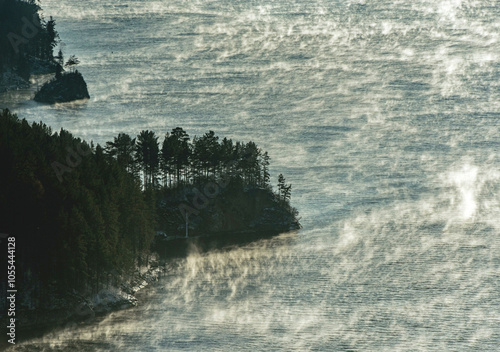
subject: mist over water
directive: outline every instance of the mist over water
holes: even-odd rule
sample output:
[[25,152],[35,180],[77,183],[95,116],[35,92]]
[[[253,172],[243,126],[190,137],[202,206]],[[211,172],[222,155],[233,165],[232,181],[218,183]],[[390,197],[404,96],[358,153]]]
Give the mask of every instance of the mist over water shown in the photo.
[[21,351],[204,351],[430,351],[496,351],[500,342],[500,128],[500,8],[497,1],[363,1],[229,1],[76,1],[46,0],[42,3],[46,14],[55,16],[66,54],[76,54],[82,62],[79,68],[87,81],[92,98],[87,103],[47,106],[28,101],[30,91],[0,96],[0,106],[6,106],[31,121],[43,121],[56,130],[62,127],[81,137],[102,144],[122,132],[134,135],[144,128],[162,134],[180,125],[192,136],[214,130],[219,136],[253,142],[271,154],[273,176],[282,171],[293,186],[292,203],[301,213],[303,230],[243,246],[201,253],[194,248],[188,258],[173,260],[166,277],[142,299],[139,308],[115,313],[93,325],[55,333],[17,347]]

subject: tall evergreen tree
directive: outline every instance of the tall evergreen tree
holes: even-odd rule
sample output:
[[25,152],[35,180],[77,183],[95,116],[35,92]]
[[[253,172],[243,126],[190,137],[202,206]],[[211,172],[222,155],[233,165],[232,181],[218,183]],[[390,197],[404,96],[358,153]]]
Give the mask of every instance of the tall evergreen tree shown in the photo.
[[172,131],[169,137],[171,140],[170,144],[172,147],[174,158],[174,162],[176,170],[176,177],[177,183],[181,183],[181,173],[184,171],[185,178],[187,175],[187,167],[189,166],[189,162],[191,151],[190,147],[188,143],[190,139],[188,134],[180,127],[175,127]]
[[270,158],[267,151],[262,155],[262,163],[261,161],[262,167],[262,181],[261,186],[264,187],[269,187],[270,177],[269,168],[270,162]]
[[155,186],[158,172],[159,162],[159,152],[158,139],[153,131],[144,130],[140,132],[137,138],[136,157],[139,165],[141,165],[144,177],[144,186],[146,187],[150,185]]
[[135,161],[134,153],[136,150],[136,138],[132,139],[129,135],[124,133],[120,133],[117,137],[115,137],[113,142],[107,142],[106,147],[108,154],[114,157],[117,161],[119,165],[129,172],[135,175],[137,174],[136,159]]
[[290,184],[291,185],[286,184],[286,180],[282,173],[280,174],[278,178],[278,194],[280,199],[284,202],[286,202],[290,200],[291,195],[291,191],[292,185]]
[[64,62],[64,58],[61,48],[58,52],[57,56],[54,58],[57,64],[56,69],[56,79],[62,78],[61,77],[63,70]]
[[46,29],[46,43],[44,43],[44,48],[46,48],[44,55],[44,58],[48,60],[52,60],[54,59],[53,54],[53,50],[57,45],[57,40],[59,36],[56,30],[55,29],[56,22],[51,15],[49,22],[48,20],[45,27]]
[[164,181],[164,185],[171,187],[172,185],[172,174],[176,171],[175,162],[175,147],[173,142],[173,138],[170,138],[170,134],[167,132],[163,141],[161,149],[160,166],[163,173]]

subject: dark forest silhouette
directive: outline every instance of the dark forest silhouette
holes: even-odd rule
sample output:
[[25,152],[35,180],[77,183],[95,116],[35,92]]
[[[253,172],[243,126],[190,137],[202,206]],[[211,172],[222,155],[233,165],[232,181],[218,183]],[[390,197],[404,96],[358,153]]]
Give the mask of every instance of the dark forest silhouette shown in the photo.
[[40,7],[35,1],[5,0],[0,3],[0,74],[8,68],[12,68],[16,74],[25,79],[29,79],[34,64],[37,60],[41,62],[49,62],[54,63],[53,49],[57,46],[59,38],[57,31],[55,29],[56,22],[51,16],[48,21],[39,15]]
[[[161,143],[153,131],[144,130],[135,139],[122,132],[104,147],[80,140],[63,129],[56,133],[43,123],[29,123],[5,110],[0,114],[0,164],[3,170],[0,174],[0,232],[16,237],[18,249],[18,281],[35,306],[43,304],[43,299],[48,295],[73,289],[86,294],[95,293],[107,286],[116,286],[136,268],[148,263],[160,213],[158,199],[173,190],[179,190],[209,180],[216,180],[227,175],[233,175],[233,186],[241,188],[250,186],[267,190],[272,197],[269,170],[269,156],[252,142],[242,143],[225,138],[221,140],[211,131],[192,140],[180,126],[166,134]],[[280,174],[279,195],[273,195],[289,208],[290,188]]]

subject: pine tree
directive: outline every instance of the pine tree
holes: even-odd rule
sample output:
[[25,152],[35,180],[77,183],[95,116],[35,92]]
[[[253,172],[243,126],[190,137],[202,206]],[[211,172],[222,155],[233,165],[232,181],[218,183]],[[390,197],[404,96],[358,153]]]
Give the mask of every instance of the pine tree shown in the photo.
[[55,58],[56,64],[57,62],[56,71],[56,79],[62,78],[61,77],[63,69],[64,62],[64,58],[61,48],[58,52],[58,54]]
[[291,198],[291,192],[292,186],[290,183],[289,185],[285,185],[283,189],[283,199],[285,202],[289,202]]
[[174,158],[175,158],[174,151],[173,139],[171,138],[169,133],[167,133],[162,144],[161,150],[160,161],[160,166],[163,173],[164,181],[165,186],[171,187],[172,183],[172,175],[175,171],[175,167]]
[[278,179],[278,186],[277,184],[278,190],[278,196],[281,200],[283,198],[283,194],[285,186],[285,179],[283,175],[284,174],[279,174]]
[[159,163],[159,152],[158,139],[153,131],[145,130],[140,132],[137,138],[136,154],[136,158],[140,166],[141,165],[144,177],[144,186],[146,187],[150,185],[155,186],[158,171]]
[[136,150],[136,138],[132,139],[129,135],[124,133],[120,133],[117,137],[115,137],[113,142],[106,142],[106,149],[108,154],[115,158],[120,166],[121,166],[130,173],[137,175],[136,161],[134,157],[134,153]]
[[70,72],[74,72],[74,66],[78,65],[80,62],[78,58],[74,55],[71,55],[70,57],[65,64],[65,67],[69,68],[72,71]]
[[270,162],[270,158],[267,151],[262,155],[262,162],[261,160],[262,168],[262,182],[261,186],[266,188],[269,187],[270,177],[269,168]]
[[52,60],[53,58],[53,50],[56,46],[57,44],[57,40],[59,36],[55,28],[56,23],[52,16],[51,16],[49,21],[46,24],[47,41],[45,44],[46,51],[45,55],[45,59]]
[[172,130],[169,138],[172,138],[170,145],[172,146],[176,171],[176,175],[177,183],[181,183],[181,173],[183,170],[186,177],[186,170],[189,165],[189,161],[191,150],[189,144],[189,136],[181,127],[177,127]]

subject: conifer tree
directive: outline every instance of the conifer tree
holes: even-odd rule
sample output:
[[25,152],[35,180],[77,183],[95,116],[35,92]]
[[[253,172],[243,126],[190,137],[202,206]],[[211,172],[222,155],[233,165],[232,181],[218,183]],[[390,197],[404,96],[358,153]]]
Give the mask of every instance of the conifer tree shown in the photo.
[[187,168],[189,165],[190,151],[190,147],[188,143],[190,138],[188,134],[180,127],[175,127],[172,131],[169,137],[171,140],[170,145],[172,146],[174,158],[174,162],[176,170],[176,175],[177,183],[181,183],[181,173],[183,170],[186,178],[187,175]]
[[69,68],[72,71],[70,72],[74,72],[74,66],[78,65],[80,62],[78,58],[74,55],[71,55],[70,57],[65,64],[65,67]]
[[286,184],[286,180],[283,174],[280,174],[278,178],[278,193],[279,197],[283,202],[287,202],[289,201],[291,197],[291,193],[292,185],[290,184]]
[[262,163],[261,161],[262,167],[262,182],[261,186],[264,187],[269,187],[270,177],[269,168],[270,162],[270,158],[267,151],[262,155]]
[[283,175],[283,174],[280,173],[278,177],[278,182],[277,186],[278,188],[278,195],[281,200],[283,196],[283,192],[285,187],[285,179]]
[[164,181],[164,185],[170,187],[172,186],[172,175],[175,170],[175,164],[174,159],[175,159],[173,139],[171,138],[169,133],[167,133],[162,144],[161,150],[160,161],[160,166],[163,173]]
[[56,79],[62,78],[61,77],[62,73],[64,64],[64,58],[61,48],[58,52],[57,56],[55,58],[56,64],[57,62],[56,71]]
[[124,133],[120,133],[117,137],[115,137],[113,142],[106,142],[106,149],[109,155],[110,155],[116,159],[119,165],[129,172],[135,175],[137,174],[136,161],[134,157],[134,153],[136,150],[136,138],[132,139],[129,135]]
[[144,187],[151,185],[155,187],[159,164],[159,152],[158,139],[153,131],[144,130],[140,132],[137,138],[136,154],[136,158],[139,164],[142,168],[143,173],[144,177]]

